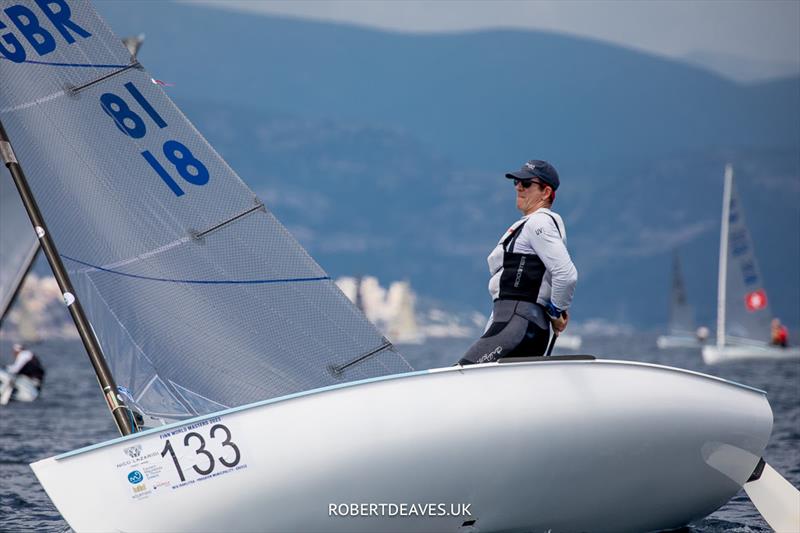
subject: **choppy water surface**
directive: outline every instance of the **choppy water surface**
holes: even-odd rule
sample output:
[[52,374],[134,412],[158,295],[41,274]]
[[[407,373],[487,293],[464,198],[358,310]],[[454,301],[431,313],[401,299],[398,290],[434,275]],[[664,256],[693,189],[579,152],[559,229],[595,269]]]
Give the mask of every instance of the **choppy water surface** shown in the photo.
[[[35,531],[62,532],[70,530],[36,480],[28,464],[37,460],[118,436],[106,408],[87,358],[79,342],[46,342],[34,347],[48,370],[44,392],[39,401],[28,404],[14,402],[0,410],[0,531]],[[800,486],[800,364],[789,362],[737,363],[708,367],[703,364],[698,350],[659,351],[655,346],[655,335],[642,335],[630,337],[585,338],[581,352],[608,358],[633,359],[700,371],[742,383],[767,391],[775,419],[772,437],[764,458],[796,486]],[[771,531],[743,492],[709,517],[686,530],[705,533],[726,531],[751,532]],[[401,349],[415,368],[419,369],[450,365],[460,357],[471,340],[436,340],[419,346],[402,346]],[[9,362],[9,344],[3,342],[1,365]]]

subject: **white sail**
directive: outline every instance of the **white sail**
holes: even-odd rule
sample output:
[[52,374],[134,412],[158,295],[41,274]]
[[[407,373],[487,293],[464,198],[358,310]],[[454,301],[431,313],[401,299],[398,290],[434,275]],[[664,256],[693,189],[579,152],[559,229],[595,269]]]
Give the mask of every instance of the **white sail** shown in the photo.
[[766,292],[758,265],[752,240],[745,222],[744,215],[734,182],[732,170],[730,170],[730,193],[728,199],[728,219],[727,254],[725,282],[725,323],[723,328],[727,344],[741,340],[768,343],[770,339],[770,321],[772,317]]
[[0,322],[1,324],[36,255],[39,245],[37,237],[22,204],[13,182],[5,175],[0,180]]
[[0,116],[74,286],[127,403],[164,422],[323,386],[410,370],[409,365],[347,299],[323,271],[213,149],[103,23],[87,2],[25,3],[1,1],[7,20],[16,21],[0,51]]

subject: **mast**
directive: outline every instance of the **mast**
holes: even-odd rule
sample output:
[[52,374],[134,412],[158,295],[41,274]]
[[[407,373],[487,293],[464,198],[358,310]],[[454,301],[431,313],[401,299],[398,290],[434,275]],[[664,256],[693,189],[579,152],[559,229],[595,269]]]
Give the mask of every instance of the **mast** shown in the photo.
[[722,348],[725,343],[725,319],[727,268],[729,221],[730,211],[730,203],[732,187],[733,173],[732,166],[728,163],[725,168],[724,181],[722,214],[720,244],[718,283],[717,324],[717,347]]
[[39,238],[39,242],[54,274],[66,304],[85,347],[112,415],[121,434],[126,435],[133,433],[136,429],[130,411],[117,391],[117,387],[102,351],[81,305],[78,300],[54,242],[51,238],[23,171],[16,158],[6,131],[0,120],[0,154],[13,179],[25,208]]

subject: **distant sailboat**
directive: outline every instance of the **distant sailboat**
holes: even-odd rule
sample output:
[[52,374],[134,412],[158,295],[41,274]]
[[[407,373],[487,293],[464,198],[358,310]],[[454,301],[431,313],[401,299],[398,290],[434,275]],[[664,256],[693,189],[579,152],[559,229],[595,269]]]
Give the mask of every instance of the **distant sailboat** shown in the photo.
[[770,344],[770,322],[772,315],[757,262],[755,252],[734,184],[732,167],[728,164],[725,169],[719,259],[717,321],[717,343],[703,347],[703,360],[708,364],[734,360],[789,359],[800,358],[800,347],[778,347]]
[[673,258],[672,279],[670,301],[670,314],[668,334],[657,337],[657,345],[660,349],[700,347],[701,343],[698,339],[695,329],[693,310],[688,301],[680,264],[680,260],[676,250]]
[[[56,12],[50,2],[4,5],[23,32],[5,28],[5,41],[19,46],[0,50],[0,155],[18,187],[122,437],[38,461],[31,467],[57,508],[75,531],[475,531],[645,531],[677,528],[716,510],[752,480],[772,431],[772,413],[764,391],[689,371],[636,362],[598,360],[590,356],[545,357],[416,371],[374,327],[205,140],[104,24],[88,2],[61,2]],[[453,506],[425,502],[468,503],[470,513],[453,511]],[[400,516],[377,504],[407,508]],[[153,428],[141,428],[136,414]]]

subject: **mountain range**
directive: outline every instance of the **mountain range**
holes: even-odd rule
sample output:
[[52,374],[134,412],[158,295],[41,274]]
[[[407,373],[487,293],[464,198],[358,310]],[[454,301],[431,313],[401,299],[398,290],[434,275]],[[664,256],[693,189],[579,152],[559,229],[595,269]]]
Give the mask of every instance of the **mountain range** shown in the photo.
[[554,208],[566,218],[570,250],[581,275],[572,316],[578,321],[599,317],[651,328],[666,322],[671,253],[677,248],[682,256],[690,299],[701,322],[713,322],[723,165],[732,162],[774,311],[791,324],[800,323],[800,77],[743,86],[695,66],[595,41],[544,32],[511,30],[439,34],[392,33],[356,27],[216,10],[196,5],[159,2],[101,2],[96,6],[117,35],[148,35],[139,58],[152,75],[175,85],[165,89],[191,120],[332,276],[373,274],[385,281],[407,278],[418,293],[465,308],[489,311],[485,255],[516,216],[513,190],[503,174],[532,158],[547,159],[557,166],[563,180]]

